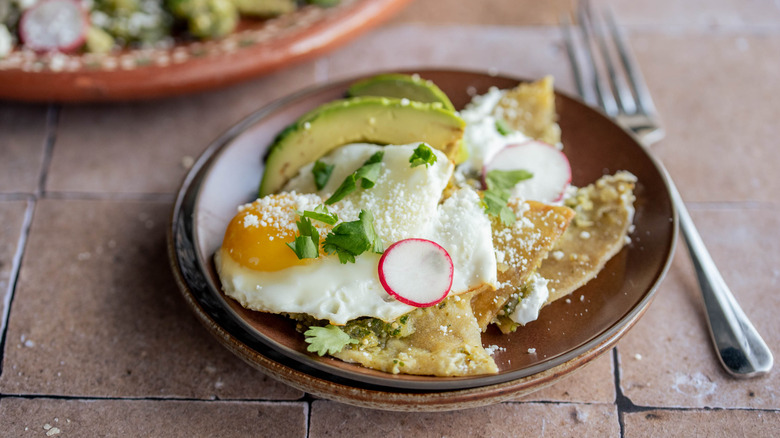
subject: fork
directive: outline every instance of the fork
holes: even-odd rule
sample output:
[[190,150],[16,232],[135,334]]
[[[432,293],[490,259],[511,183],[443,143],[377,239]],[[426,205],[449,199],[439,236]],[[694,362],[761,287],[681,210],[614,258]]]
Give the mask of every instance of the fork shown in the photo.
[[[589,0],[580,0],[577,12],[580,35],[579,43],[584,49],[585,66],[581,65],[571,24],[567,16],[562,19],[563,36],[579,93],[589,103],[597,105],[620,125],[634,133],[646,149],[665,135],[660,123],[648,89],[612,13],[607,9],[600,17],[591,6]],[[740,307],[718,270],[695,226],[676,187],[667,171],[662,168],[677,215],[681,230],[693,263],[705,306],[710,334],[721,364],[730,375],[740,378],[749,378],[766,374],[773,366],[773,356],[766,344]],[[592,88],[588,88],[583,74],[584,68],[588,68],[592,81]],[[595,93],[595,97],[588,93],[589,89]]]

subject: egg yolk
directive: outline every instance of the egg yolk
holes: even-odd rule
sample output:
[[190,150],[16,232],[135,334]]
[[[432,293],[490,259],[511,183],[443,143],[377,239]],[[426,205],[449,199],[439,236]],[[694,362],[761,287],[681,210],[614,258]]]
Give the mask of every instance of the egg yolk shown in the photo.
[[297,232],[280,226],[274,221],[265,221],[258,219],[263,217],[253,204],[237,214],[228,225],[223,242],[223,249],[238,263],[242,266],[257,271],[279,271],[290,267],[308,264],[312,259],[299,259],[295,253],[287,244],[293,242]]

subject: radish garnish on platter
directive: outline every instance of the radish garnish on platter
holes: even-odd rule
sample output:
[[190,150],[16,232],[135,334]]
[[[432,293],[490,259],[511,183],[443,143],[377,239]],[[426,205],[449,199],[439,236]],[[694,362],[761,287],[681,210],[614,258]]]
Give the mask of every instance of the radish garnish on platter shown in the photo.
[[397,242],[386,249],[379,262],[378,269],[380,281],[386,291],[400,301],[406,304],[417,307],[429,307],[441,302],[447,295],[452,285],[454,272],[452,260],[446,250],[438,244],[427,239],[409,238]]
[[531,140],[527,142],[515,145],[509,145],[498,152],[484,168],[484,176],[494,170],[508,171],[521,169],[532,173],[533,177],[519,182],[511,191],[513,196],[520,197],[526,200],[533,200],[547,203],[559,201],[571,180],[571,170],[569,162],[565,154],[553,146],[540,141]]
[[34,5],[25,12],[19,23],[20,36],[25,46],[30,49],[41,52],[55,51],[64,52],[69,52],[77,49],[83,45],[86,37],[89,21],[86,13],[78,1],[72,0],[44,0]]

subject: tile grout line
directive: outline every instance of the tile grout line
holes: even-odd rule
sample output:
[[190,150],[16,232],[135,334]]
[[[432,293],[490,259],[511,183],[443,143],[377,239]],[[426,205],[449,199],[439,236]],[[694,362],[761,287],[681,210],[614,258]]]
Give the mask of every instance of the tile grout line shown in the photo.
[[186,402],[223,403],[256,403],[279,404],[299,404],[306,405],[308,401],[304,398],[294,399],[268,399],[246,398],[208,398],[164,396],[112,396],[49,394],[42,393],[5,393],[0,395],[0,399],[42,399],[84,401],[142,401],[165,402]]
[[8,331],[8,322],[10,318],[11,307],[15,296],[23,258],[37,201],[43,194],[54,145],[59,116],[59,107],[51,103],[47,109],[44,133],[43,155],[39,173],[38,186],[33,194],[25,196],[27,203],[22,227],[13,259],[9,285],[4,298],[4,308],[3,313],[0,317],[0,377],[3,372],[4,357]]
[[[141,401],[164,402],[184,402],[223,403],[250,402],[273,404],[301,404],[310,410],[312,402],[322,400],[328,403],[341,403],[334,400],[315,398],[307,393],[301,398],[292,400],[237,398],[221,398],[217,399],[185,397],[124,396],[89,396],[50,394],[4,394],[0,395],[0,399],[42,399],[82,401]],[[629,401],[629,407],[621,413],[636,413],[656,410],[677,412],[714,411],[776,412],[780,414],[780,409],[768,408],[728,407],[689,406],[685,407],[676,406],[638,406]],[[616,403],[569,401],[537,400],[535,401],[505,401],[500,404],[515,405],[537,404],[542,405],[593,406],[610,404],[615,405]]]
[[313,400],[310,394],[305,393],[303,398],[301,400],[305,402],[306,418],[306,423],[305,438],[309,438],[311,433],[312,409]]
[[36,198],[39,199],[44,196],[48,175],[50,169],[53,153],[54,145],[56,141],[59,118],[61,107],[53,104],[49,106],[46,121],[46,135],[44,147],[44,153],[39,176],[38,187],[35,194]]
[[615,391],[615,404],[617,411],[619,430],[619,435],[621,438],[625,438],[625,426],[623,416],[625,409],[626,402],[632,404],[630,400],[623,394],[621,386],[621,378],[619,357],[617,351],[618,347],[616,345],[611,352],[613,367]]
[[624,415],[628,413],[642,412],[648,410],[657,409],[654,407],[649,407],[639,406],[633,403],[633,401],[623,393],[621,383],[622,376],[620,366],[620,358],[618,348],[616,345],[612,351],[612,355],[614,367],[614,373],[616,397],[615,404],[617,408],[618,419],[620,431],[620,437],[625,438],[625,428]]
[[21,264],[32,221],[33,214],[35,207],[35,198],[32,196],[28,196],[25,214],[17,243],[17,247],[12,260],[11,274],[9,279],[9,283],[3,301],[3,312],[0,316],[0,375],[2,377],[5,349],[8,331],[8,323],[10,316],[11,308],[18,283],[19,274],[21,269]]
[[132,193],[110,192],[55,192],[51,191],[44,194],[46,199],[66,200],[109,201],[137,201],[158,202],[173,203],[176,197],[176,193],[142,193],[136,192]]

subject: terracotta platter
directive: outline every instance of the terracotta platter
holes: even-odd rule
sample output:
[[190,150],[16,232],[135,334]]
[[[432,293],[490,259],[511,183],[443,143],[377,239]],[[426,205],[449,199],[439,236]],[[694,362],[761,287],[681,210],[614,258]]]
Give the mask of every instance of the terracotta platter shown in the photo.
[[321,54],[344,43],[377,24],[399,10],[412,0],[341,0],[338,6],[327,8],[307,6],[292,13],[268,20],[243,20],[234,33],[222,39],[199,42],[180,43],[168,48],[132,50],[109,54],[40,54],[27,50],[15,50],[8,57],[0,59],[0,99],[46,102],[52,101],[71,102],[128,100],[162,97],[216,88],[254,77]]
[[[221,293],[211,259],[237,206],[253,200],[263,171],[262,157],[276,134],[300,115],[322,103],[342,97],[351,80],[302,91],[255,112],[216,140],[198,160],[183,183],[174,208],[169,238],[169,249],[173,270],[186,301],[204,325],[229,349],[252,365],[293,386],[316,395],[358,405],[397,410],[446,410],[489,404],[534,391],[558,379],[609,350],[645,311],[670,262],[676,235],[676,219],[664,179],[655,160],[647,154],[632,135],[578,100],[559,93],[556,98],[565,149],[573,169],[573,185],[586,185],[606,173],[627,169],[638,177],[635,225],[631,243],[610,261],[598,277],[572,295],[569,300],[561,299],[543,309],[539,319],[507,336],[491,328],[483,336],[483,345],[500,347],[493,356],[501,370],[496,375],[450,378],[388,374],[307,353],[303,337],[294,330],[294,323],[282,317],[245,310]],[[518,84],[518,79],[461,71],[419,71],[420,75],[439,84],[459,109],[470,100],[469,92],[484,93],[490,87],[509,88]]]

